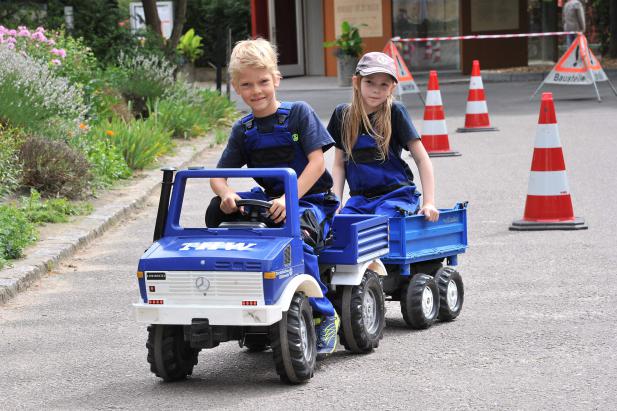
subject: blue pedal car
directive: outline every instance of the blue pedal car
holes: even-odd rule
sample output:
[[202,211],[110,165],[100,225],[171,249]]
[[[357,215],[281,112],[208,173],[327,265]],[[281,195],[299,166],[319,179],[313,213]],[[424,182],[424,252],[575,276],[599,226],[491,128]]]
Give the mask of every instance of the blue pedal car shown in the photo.
[[[179,170],[163,169],[163,180],[153,242],[140,259],[137,274],[141,299],[134,305],[137,321],[148,324],[147,359],[154,374],[166,381],[180,380],[191,374],[201,349],[214,348],[222,342],[235,340],[252,350],[258,351],[271,347],[276,370],[283,382],[300,383],[313,377],[316,358],[316,339],[309,297],[323,297],[322,292],[316,280],[303,272],[303,243],[298,215],[297,178],[292,169],[199,169]],[[332,290],[328,294],[341,314],[341,339],[346,348],[354,352],[369,352],[378,346],[385,324],[385,308],[381,277],[387,275],[386,267],[378,258],[388,253],[388,220],[381,216],[336,216],[333,221],[333,240],[318,257],[322,277]],[[188,179],[275,177],[284,180],[287,215],[286,223],[279,227],[269,226],[259,210],[269,208],[271,203],[249,200],[237,204],[252,209],[246,221],[226,222],[217,228],[185,227],[179,223]]]

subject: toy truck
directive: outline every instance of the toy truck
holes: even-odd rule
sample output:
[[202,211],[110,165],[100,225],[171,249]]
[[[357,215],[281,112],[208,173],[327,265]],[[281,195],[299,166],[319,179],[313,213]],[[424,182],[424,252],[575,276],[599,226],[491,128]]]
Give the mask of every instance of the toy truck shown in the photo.
[[[464,297],[464,289],[461,275],[452,267],[458,264],[458,255],[465,252],[468,244],[467,233],[467,203],[457,203],[452,209],[440,209],[440,216],[438,222],[427,222],[423,215],[402,215],[389,218],[389,254],[380,258],[389,273],[383,282],[384,293],[394,301],[399,301],[403,317],[408,326],[414,329],[424,329],[429,327],[438,319],[442,321],[452,321],[459,315],[462,309]],[[445,259],[446,266],[442,266]]]
[[[222,342],[235,340],[252,350],[263,350],[271,346],[276,370],[282,381],[293,384],[309,380],[313,375],[316,358],[316,339],[309,297],[322,297],[322,292],[316,280],[303,272],[303,245],[298,214],[297,177],[292,169],[210,169],[197,168],[185,170],[164,169],[162,186],[153,242],[140,259],[137,274],[140,296],[139,302],[134,304],[137,321],[148,324],[147,359],[154,374],[166,381],[182,380],[192,373],[201,349],[214,348]],[[318,259],[323,280],[333,285],[330,294],[341,313],[341,339],[347,349],[356,352],[368,352],[377,347],[385,324],[384,295],[380,278],[388,273],[378,257],[388,253],[388,233],[387,218],[379,216],[336,216],[333,222],[334,244],[345,243],[344,253],[325,248]],[[244,221],[225,222],[216,228],[182,226],[179,220],[188,179],[237,178],[254,178],[273,177],[282,179],[285,185],[287,217],[283,226],[273,226],[265,213],[272,203],[256,200],[241,200],[236,204],[251,210]]]

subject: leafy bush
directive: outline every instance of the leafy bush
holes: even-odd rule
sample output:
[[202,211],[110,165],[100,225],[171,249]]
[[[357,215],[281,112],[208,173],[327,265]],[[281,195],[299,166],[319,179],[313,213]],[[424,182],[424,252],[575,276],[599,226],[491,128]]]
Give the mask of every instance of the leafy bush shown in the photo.
[[20,184],[22,168],[18,158],[19,147],[23,138],[17,130],[0,126],[0,197],[4,196],[14,191]]
[[189,104],[184,101],[178,101],[171,99],[164,99],[155,102],[152,109],[151,116],[155,116],[158,123],[167,129],[172,131],[173,138],[184,138],[186,139],[204,134],[205,131],[204,126],[204,115],[200,106],[193,104]]
[[29,244],[36,240],[37,234],[34,226],[27,218],[24,212],[9,205],[0,205],[0,269],[6,264],[6,260],[18,258],[22,256],[23,249]]
[[153,118],[149,118],[145,120],[136,120],[128,122],[115,118],[110,121],[105,121],[98,125],[95,130],[100,135],[105,134],[113,145],[121,152],[127,165],[132,169],[142,169],[153,163],[156,158],[170,150],[172,146],[171,137],[172,132],[166,129]]
[[22,197],[20,209],[24,212],[27,219],[34,224],[67,222],[69,216],[80,215],[85,215],[92,212],[92,205],[84,202],[73,203],[64,198],[59,198],[42,200],[39,192],[31,188],[30,197]]
[[48,66],[26,55],[7,48],[0,45],[0,123],[8,124],[14,127],[22,127],[40,135],[62,138],[74,131],[86,112],[86,108],[83,102],[83,94],[80,89],[70,84],[66,79],[55,76]]
[[164,58],[153,55],[148,56],[144,55],[129,55],[121,54],[118,60],[118,65],[110,69],[110,78],[113,84],[132,105],[133,111],[138,117],[148,117],[147,104],[148,100],[153,100],[162,96],[173,84],[173,74],[174,68],[169,61]]
[[177,49],[182,56],[191,63],[194,63],[196,59],[202,55],[203,53],[202,37],[195,34],[195,30],[192,28],[185,33],[180,37]]
[[73,146],[79,148],[86,156],[90,165],[90,171],[92,175],[91,185],[96,188],[104,188],[110,186],[119,179],[124,179],[130,177],[132,173],[130,168],[127,165],[120,150],[110,141],[108,136],[99,128],[95,127],[72,141]]
[[84,155],[71,147],[63,141],[47,140],[36,137],[29,137],[20,148],[19,158],[23,166],[23,183],[27,186],[32,187],[44,194],[50,196],[65,196],[69,198],[78,198],[87,187],[90,179],[89,164]]

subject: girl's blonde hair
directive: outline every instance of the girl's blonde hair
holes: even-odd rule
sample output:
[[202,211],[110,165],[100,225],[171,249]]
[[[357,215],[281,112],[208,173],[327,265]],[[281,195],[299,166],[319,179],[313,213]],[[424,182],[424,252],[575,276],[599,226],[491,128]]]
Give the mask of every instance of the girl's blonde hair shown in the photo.
[[266,40],[261,38],[246,40],[237,42],[232,51],[228,68],[232,82],[236,84],[240,72],[246,68],[259,69],[265,69],[275,76],[281,78],[281,74],[278,69],[278,61],[276,47]]
[[388,157],[390,140],[392,133],[391,112],[393,101],[392,93],[388,96],[386,100],[375,113],[372,125],[363,104],[360,84],[363,76],[356,75],[358,80],[354,84],[351,104],[344,108],[342,115],[342,142],[345,152],[353,161],[352,150],[362,129],[366,130],[375,140],[380,152],[380,156],[379,160],[383,161]]

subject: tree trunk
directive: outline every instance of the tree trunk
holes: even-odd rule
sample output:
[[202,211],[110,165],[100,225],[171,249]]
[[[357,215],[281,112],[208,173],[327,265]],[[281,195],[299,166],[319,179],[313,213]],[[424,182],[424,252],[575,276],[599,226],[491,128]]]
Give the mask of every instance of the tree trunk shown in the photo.
[[162,38],[162,33],[161,22],[158,13],[157,5],[156,4],[156,0],[142,0],[142,4],[144,9],[144,13],[147,26],[151,28],[154,32],[159,34]]
[[611,36],[609,44],[609,48],[608,53],[609,57],[613,58],[617,58],[617,0],[609,0],[609,31]]
[[176,47],[182,34],[184,24],[186,20],[187,0],[176,0],[176,4],[174,12],[174,21],[172,33],[168,43],[168,49],[173,51]]

